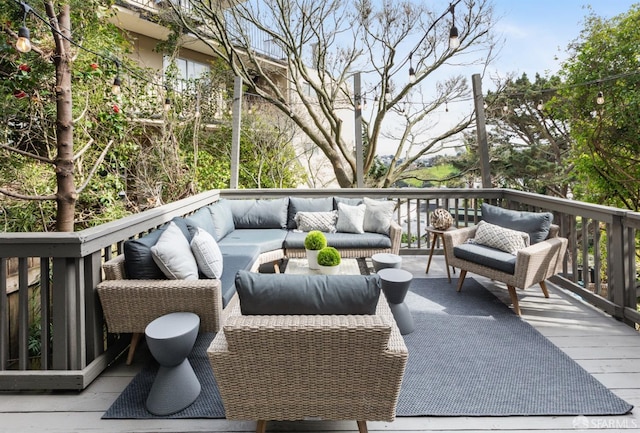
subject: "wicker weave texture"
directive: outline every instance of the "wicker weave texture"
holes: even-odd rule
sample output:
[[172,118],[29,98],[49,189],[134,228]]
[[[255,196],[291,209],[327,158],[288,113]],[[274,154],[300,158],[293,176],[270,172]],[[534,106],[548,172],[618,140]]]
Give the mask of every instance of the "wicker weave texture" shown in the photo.
[[300,420],[309,417],[337,420],[373,420],[390,421],[394,419],[396,406],[408,353],[385,299],[381,297],[377,314],[372,316],[241,316],[236,303],[221,332],[215,337],[207,352],[220,390],[228,419]]
[[482,265],[455,257],[453,253],[454,247],[461,244],[474,237],[476,227],[471,227],[445,232],[443,236],[446,245],[447,261],[449,265],[498,281],[517,288],[525,289],[554,275],[561,270],[562,260],[566,251],[568,240],[557,236],[559,226],[553,225],[546,240],[517,251],[514,275]]
[[222,302],[219,280],[105,280],[96,286],[103,309],[108,331],[112,333],[143,333],[147,325],[156,318],[172,312],[191,312],[197,314],[201,321],[200,330],[204,332],[217,332],[221,325]]

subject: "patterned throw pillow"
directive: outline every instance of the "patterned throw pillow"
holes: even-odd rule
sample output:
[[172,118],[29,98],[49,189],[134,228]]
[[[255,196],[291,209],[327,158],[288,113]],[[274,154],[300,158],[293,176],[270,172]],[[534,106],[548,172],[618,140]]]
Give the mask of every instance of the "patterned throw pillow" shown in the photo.
[[192,252],[198,266],[199,271],[208,278],[215,279],[220,279],[223,271],[223,257],[220,249],[213,236],[202,228],[198,228],[190,244]]
[[327,233],[336,233],[336,224],[338,216],[338,211],[318,212],[301,212],[296,213],[294,219],[297,225],[298,230],[305,232],[316,230]]
[[491,247],[516,255],[518,250],[529,246],[529,237],[528,233],[508,229],[482,221],[479,221],[473,242],[474,243]]

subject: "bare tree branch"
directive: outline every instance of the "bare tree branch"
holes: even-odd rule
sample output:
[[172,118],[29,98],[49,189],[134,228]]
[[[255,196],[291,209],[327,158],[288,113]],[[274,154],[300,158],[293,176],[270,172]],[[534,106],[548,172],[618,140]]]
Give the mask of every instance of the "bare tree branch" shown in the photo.
[[31,158],[48,164],[54,164],[56,163],[52,160],[48,158],[44,157],[28,152],[13,147],[5,144],[0,144],[0,148]]

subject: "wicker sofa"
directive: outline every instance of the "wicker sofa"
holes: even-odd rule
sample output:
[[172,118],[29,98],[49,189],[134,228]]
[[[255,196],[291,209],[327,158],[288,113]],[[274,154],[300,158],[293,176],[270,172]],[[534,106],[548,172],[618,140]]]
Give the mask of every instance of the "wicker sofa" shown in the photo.
[[[177,311],[195,312],[201,319],[201,331],[218,332],[223,321],[224,310],[235,296],[234,277],[239,270],[257,271],[262,264],[275,263],[286,257],[301,257],[304,253],[303,241],[306,234],[297,229],[295,215],[299,212],[324,212],[335,211],[341,199],[330,197],[320,199],[224,200],[200,209],[187,217],[172,219],[188,238],[196,229],[201,228],[210,233],[217,243],[222,254],[223,272],[219,279],[199,279],[195,280],[167,279],[153,260],[150,249],[162,234],[162,227],[140,238],[125,242],[124,253],[104,263],[104,279],[97,287],[108,331],[112,333],[132,333],[132,338],[127,363],[131,362],[137,344],[147,324],[161,315]],[[379,252],[398,253],[401,239],[401,227],[391,219],[387,233],[327,233],[328,243],[339,249],[343,257],[368,257]],[[364,200],[342,199],[352,205],[360,204]]]
[[[393,421],[408,355],[408,351],[385,298],[380,293],[378,276],[313,276],[305,277],[286,275],[243,275],[239,272],[239,300],[234,300],[221,332],[217,334],[207,351],[228,419],[258,420],[256,432],[264,433],[267,420],[301,420],[306,419],[357,420],[360,433],[367,431],[366,420]],[[274,286],[291,288],[291,292],[279,294],[293,301],[285,304],[279,299],[269,299]],[[362,295],[362,290],[376,289],[376,296]],[[361,298],[368,305],[363,312],[360,306],[344,305],[360,303]],[[346,294],[354,292],[358,294],[351,300],[339,299]],[[322,295],[311,293],[322,289]],[[351,315],[350,308],[358,308]]]

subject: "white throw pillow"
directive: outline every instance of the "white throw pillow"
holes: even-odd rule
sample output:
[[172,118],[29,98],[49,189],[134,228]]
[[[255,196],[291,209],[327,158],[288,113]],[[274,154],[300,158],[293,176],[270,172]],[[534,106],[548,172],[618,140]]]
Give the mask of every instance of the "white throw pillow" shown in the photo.
[[338,217],[336,225],[337,232],[354,233],[360,234],[365,232],[363,227],[366,208],[365,204],[354,206],[347,205],[343,203],[338,203]]
[[202,228],[198,228],[191,242],[191,250],[196,261],[199,271],[208,278],[215,279],[220,279],[223,271],[223,257],[219,247],[212,235]]
[[501,227],[484,221],[480,221],[477,226],[476,232],[472,243],[488,246],[494,248],[516,255],[518,250],[529,246],[529,234],[527,233]]
[[395,207],[395,202],[391,201],[381,201],[375,200],[365,197],[364,202],[366,208],[363,227],[366,232],[378,233],[388,235],[393,214]]
[[189,242],[179,227],[171,221],[160,237],[155,245],[150,248],[154,262],[155,262],[168,279],[183,279],[187,280],[194,279],[198,279],[198,267],[195,259],[192,254]]
[[307,212],[301,211],[296,213],[294,219],[297,225],[298,230],[305,232],[316,230],[327,233],[336,233],[336,224],[338,216],[338,211],[316,212]]

